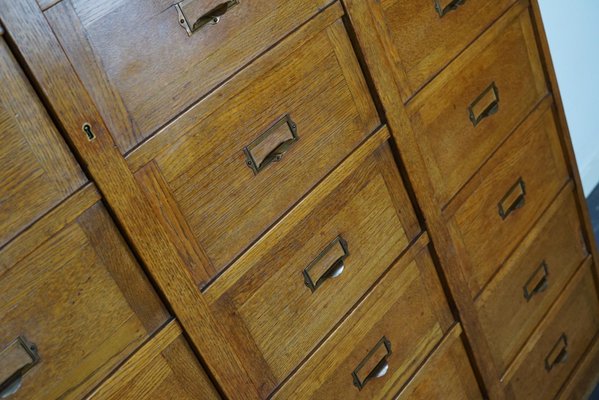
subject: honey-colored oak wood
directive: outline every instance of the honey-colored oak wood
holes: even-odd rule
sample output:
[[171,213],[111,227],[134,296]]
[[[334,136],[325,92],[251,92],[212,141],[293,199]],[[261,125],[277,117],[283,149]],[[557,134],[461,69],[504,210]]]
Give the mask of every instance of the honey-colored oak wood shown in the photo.
[[[426,238],[417,243],[385,276],[348,317],[298,371],[273,397],[279,399],[315,399],[392,398],[441,339],[448,330],[452,322],[452,316],[443,298],[442,290],[426,247]],[[362,364],[356,375],[362,377],[370,372],[384,357],[389,367],[383,376],[368,380],[360,390],[353,381],[352,374]],[[373,349],[382,338],[389,341],[390,353],[386,350],[372,354]],[[406,319],[410,320],[410,329],[405,329]]]
[[576,368],[566,385],[563,387],[558,396],[559,399],[570,400],[584,399],[589,398],[599,383],[599,372],[597,369],[597,365],[599,365],[599,337],[596,337],[591,348],[587,350],[583,359]]
[[458,324],[446,336],[436,350],[398,396],[397,400],[443,399],[454,400],[471,400],[483,398],[472,370],[461,339],[461,328]]
[[[557,171],[551,179],[561,180],[561,184],[551,184],[553,194],[546,192],[543,209],[551,204],[560,188],[564,188],[569,176],[574,177],[574,181],[565,187],[567,192],[574,188],[577,197],[578,219],[583,219],[585,247],[595,254],[593,239],[580,190],[580,183],[576,169],[571,167],[573,161],[569,138],[564,135],[563,114],[559,100],[553,106],[551,96],[547,98],[547,86],[551,81],[547,82],[547,61],[537,24],[538,15],[530,16],[529,1],[518,1],[493,25],[438,75],[404,107],[405,93],[401,74],[396,73],[393,46],[388,30],[377,23],[383,18],[380,9],[365,2],[346,0],[344,2],[359,51],[363,56],[393,137],[425,221],[434,246],[441,262],[442,271],[460,316],[471,352],[483,383],[484,396],[500,399],[511,396],[501,384],[502,369],[495,358],[495,352],[485,335],[479,314],[474,303],[476,295],[501,268],[503,263],[544,212],[536,206],[531,212],[537,215],[520,229],[509,250],[505,250],[501,261],[481,265],[487,278],[478,284],[470,274],[479,272],[469,262],[472,252],[476,253],[481,246],[495,246],[496,235],[489,234],[490,225],[478,230],[481,236],[473,235],[469,245],[465,246],[456,228],[447,222],[473,193],[467,189],[483,185],[477,177],[477,172],[481,167],[491,173],[489,158],[496,157],[495,172],[499,177],[512,167],[510,162],[497,155],[504,148],[514,128],[534,109],[536,114],[551,114],[547,110],[552,108],[558,122],[556,127],[550,123],[545,124],[556,138],[542,145],[551,148],[550,164],[557,165]],[[456,193],[464,183],[465,189],[457,194],[447,194],[445,201],[438,196],[439,188],[446,187],[449,174],[455,173],[455,168],[444,168],[436,178],[430,171],[433,155],[422,146],[422,132],[414,129],[415,121],[410,109],[427,90],[432,90],[435,81],[451,86],[452,80],[444,82],[441,77],[453,71],[453,80],[460,79],[468,64],[458,62],[470,55],[472,62],[479,65],[479,70],[509,68],[515,64],[498,62],[496,68],[487,56],[493,53],[488,50],[509,39],[510,35],[496,35],[511,25],[519,38],[513,39],[513,45],[500,56],[503,61],[513,52],[521,54],[520,59],[529,60],[522,64],[521,73],[511,75],[510,80],[530,76],[531,87],[525,96],[517,96],[510,103],[521,100],[535,93],[535,97],[513,122],[511,128],[498,124],[497,129],[504,129],[504,133],[492,139],[495,143],[484,150],[480,144],[488,139],[449,143],[458,147],[458,152],[451,151],[450,146],[439,146],[440,156],[454,159],[458,167],[474,160],[470,153],[457,155],[464,147],[473,146],[481,157],[469,167],[474,176],[465,173],[462,181],[455,183]],[[500,99],[497,113],[490,107],[488,117],[477,123],[477,128],[501,115],[503,99],[499,88],[494,94],[488,92],[466,104],[466,121],[473,125],[468,116],[470,104],[475,115],[485,114],[486,109],[480,103],[493,104],[493,97]],[[498,213],[500,204],[515,205],[516,213],[522,211],[518,206],[519,192],[509,185],[493,206]],[[430,97],[431,115],[453,92],[438,91],[436,97]],[[472,203],[464,209],[464,215],[472,212],[471,207],[486,207],[473,195]],[[455,101],[445,103],[452,112]],[[452,203],[443,209],[444,203],[453,197]],[[468,86],[470,80],[466,84],[456,85],[457,89]],[[547,168],[542,161],[536,169]],[[447,120],[440,119],[442,127],[447,124]],[[541,193],[549,189],[542,184]],[[538,7],[533,1],[533,12]],[[499,238],[510,242],[510,238]],[[563,159],[568,161],[564,167]],[[525,49],[516,51],[511,48]]]
[[[221,16],[217,24],[208,24],[189,37],[180,24],[174,1],[164,0],[149,2],[141,0],[131,1],[110,0],[99,3],[94,0],[64,0],[46,10],[45,14],[79,77],[89,93],[121,152],[126,152],[151,135],[244,66],[333,1],[331,0],[242,1]],[[223,2],[222,0],[185,1],[190,25]]]
[[53,124],[4,39],[0,37],[0,126],[0,248],[79,188],[84,185],[87,180]]
[[558,296],[579,266],[589,254],[583,241],[581,224],[577,216],[576,204],[571,189],[567,187],[507,261],[476,302],[485,335],[492,347],[498,365],[505,370]]
[[176,321],[172,321],[122,365],[116,373],[111,376],[86,398],[90,400],[113,400],[166,399],[196,400],[201,399],[221,399],[182,335],[181,327]]
[[[280,44],[274,54],[268,54],[222,88],[217,90],[178,120],[161,131],[152,142],[159,141],[164,144],[158,148],[152,143],[146,148],[144,144],[129,157],[130,163],[138,164],[140,160],[148,161],[136,173],[137,179],[154,201],[154,206],[161,209],[165,226],[179,227],[172,232],[188,262],[201,287],[225,268],[263,234],[278,219],[364,140],[380,123],[342,22],[338,20],[314,27],[308,35],[303,29]],[[276,152],[281,144],[293,136],[288,123],[293,123],[299,139],[287,148],[279,161],[270,163],[257,173],[248,167],[244,148],[268,133],[258,149],[264,153]],[[287,115],[292,119],[278,130],[279,138],[268,129]],[[218,108],[213,100],[213,96],[219,100]]]
[[[524,4],[517,3],[499,20],[406,105],[413,131],[417,138],[440,206],[444,206],[471,177],[498,146],[529,113],[547,92],[538,54],[535,49],[535,42],[530,18]],[[481,120],[475,125],[470,114],[470,108],[474,116],[481,117],[485,109],[493,105],[496,100],[496,112]],[[491,85],[495,85],[497,95],[491,96],[487,93]]]
[[[98,383],[160,327],[168,319],[168,314],[119,234],[94,190],[86,190],[81,195],[86,199],[70,199],[12,242],[0,254],[0,260],[10,259],[0,277],[0,315],[2,322],[0,329],[0,349],[4,349],[20,335],[36,346],[40,361],[21,377],[21,386],[11,398],[18,399],[78,399]],[[12,372],[4,357],[0,357],[0,376],[9,377]],[[49,227],[52,231],[51,235],[44,234]],[[62,219],[61,215],[68,215],[68,220]]]
[[454,235],[455,242],[463,248],[463,255],[460,261],[465,274],[468,278],[472,297],[475,297],[486,284],[552,201],[569,179],[552,112],[548,102],[544,102],[516,131],[478,172],[445,212]]
[[579,360],[589,347],[599,329],[599,305],[597,301],[596,289],[592,277],[591,264],[590,260],[582,266],[543,322],[537,329],[503,378],[505,385],[513,394],[514,398],[540,399],[553,398],[571,373]]
[[[6,214],[6,238],[0,242],[0,284],[15,306],[5,308],[7,327],[37,327],[42,361],[24,374],[24,391],[33,390],[29,378],[41,372],[52,381],[49,397],[142,398],[409,398],[566,398],[586,393],[594,380],[595,346],[599,326],[595,247],[536,1],[388,0],[299,1],[189,0],[182,1],[0,0],[0,71],[11,83],[1,101],[0,126],[6,130],[4,203],[27,211]],[[17,328],[0,345],[0,380],[28,361],[27,350],[16,341]],[[164,307],[137,263],[142,265],[169,308]],[[76,156],[71,155],[58,133],[62,134]]]
[[444,0],[425,1],[417,0],[385,0],[379,1],[367,0],[368,6],[380,17],[379,21],[388,32],[389,56],[393,61],[394,73],[397,77],[404,101],[406,101],[462,51],[515,1],[512,0],[465,2],[452,10],[451,4],[456,1]]
[[[222,315],[228,326],[230,341],[238,345],[237,351],[245,355],[248,365],[252,365],[264,375],[263,391],[274,389],[315,347],[393,263],[420,231],[387,144],[388,132],[384,127],[354,153],[272,229],[268,232],[205,291],[205,295],[215,315]],[[346,244],[348,251],[340,271],[335,273],[325,271],[333,268],[339,271],[337,261],[343,252],[327,251],[327,246],[339,236]],[[306,285],[306,272],[314,284],[323,276],[322,284],[312,289]],[[322,260],[322,265],[308,268],[315,260]]]
[[[258,398],[258,392],[250,376],[223,336],[222,327],[211,313],[180,256],[165,230],[154,215],[154,211],[115,144],[94,104],[53,34],[50,26],[36,3],[30,0],[5,0],[0,11],[0,21],[9,35],[11,41],[19,49],[21,58],[36,79],[39,90],[79,157],[85,161],[87,172],[94,180],[133,247],[144,263],[146,269],[165,297],[187,332],[194,347],[208,362],[211,374],[217,382],[228,382],[227,386],[221,386],[229,398]],[[88,122],[95,138],[91,141],[81,127]]]

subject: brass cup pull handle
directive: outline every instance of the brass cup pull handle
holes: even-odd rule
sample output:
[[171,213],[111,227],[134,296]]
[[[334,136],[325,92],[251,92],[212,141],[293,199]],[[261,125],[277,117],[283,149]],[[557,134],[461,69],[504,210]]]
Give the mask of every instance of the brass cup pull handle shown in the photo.
[[353,384],[360,390],[362,390],[368,382],[374,379],[380,378],[386,375],[389,369],[389,357],[392,353],[390,340],[383,336],[377,344],[352,372]]
[[6,398],[17,392],[21,386],[23,376],[33,367],[38,363],[40,359],[36,345],[29,342],[24,336],[20,336],[16,339],[0,352],[0,399]]
[[178,22],[186,31],[189,36],[205,27],[219,23],[221,17],[234,7],[240,4],[240,0],[228,0],[218,5],[209,11],[196,18],[194,23],[189,23],[195,19],[187,17],[191,16],[197,8],[197,0],[184,0],[174,4],[178,14]]
[[449,12],[457,10],[460,6],[464,4],[466,0],[453,0],[443,6],[444,0],[435,0],[435,9],[439,15],[440,17],[444,17]]
[[260,135],[251,143],[243,149],[246,159],[246,165],[251,168],[256,175],[263,170],[270,164],[281,161],[292,145],[299,140],[296,123],[292,120],[290,115],[287,114],[277,120],[273,125]]
[[348,243],[340,236],[338,236],[322,250],[322,251],[303,271],[304,283],[313,293],[326,281],[330,279],[335,278],[341,275],[345,269],[345,261],[349,254]]
[[527,301],[530,301],[534,296],[543,292],[548,289],[549,281],[549,274],[547,262],[543,261],[526,283],[524,286],[524,296]]
[[552,349],[549,354],[545,359],[545,368],[547,372],[551,371],[554,367],[560,364],[564,364],[567,362],[569,354],[568,353],[568,339],[566,334],[564,332]]
[[517,182],[512,186],[503,198],[498,204],[499,214],[503,221],[511,214],[515,211],[521,208],[525,205],[526,197],[526,187],[525,183],[522,178],[519,178]]
[[495,114],[499,111],[499,101],[500,103],[498,89],[494,81],[471,103],[468,109],[469,113],[469,117],[472,123],[475,127],[483,120]]

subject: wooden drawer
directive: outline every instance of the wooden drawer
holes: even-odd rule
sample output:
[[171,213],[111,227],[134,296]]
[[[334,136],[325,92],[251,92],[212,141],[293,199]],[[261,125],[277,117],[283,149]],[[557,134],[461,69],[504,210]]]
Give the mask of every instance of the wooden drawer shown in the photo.
[[529,234],[476,301],[475,305],[487,340],[496,359],[496,363],[503,373],[515,356],[580,265],[589,254],[583,241],[582,232],[573,194],[570,190],[565,190]]
[[580,358],[586,352],[599,328],[599,307],[596,290],[589,260],[578,272],[524,348],[504,378],[507,387],[517,399],[546,399],[553,398],[573,370]]
[[418,400],[431,399],[467,400],[483,399],[460,336],[461,328],[458,324],[446,337],[438,348],[398,396],[396,400]]
[[[326,6],[332,0],[265,0],[244,1],[208,0],[163,0],[151,1],[141,0],[127,1],[109,0],[99,3],[95,0],[65,0],[48,9],[45,14],[82,81],[89,91],[121,151],[126,152],[156,131],[210,91]],[[181,18],[176,8],[177,4],[181,5],[184,17],[191,25],[202,16],[223,13],[217,24],[209,23],[189,36],[179,22]],[[225,12],[224,4],[239,3]]]
[[241,357],[247,357],[246,364],[254,366],[256,373],[262,374],[261,388],[266,395],[292,371],[344,316],[401,254],[419,231],[409,200],[403,188],[397,167],[387,143],[388,131],[383,129],[365,143],[258,242],[203,292],[215,315],[221,315],[232,344],[237,347]]
[[129,359],[121,367],[86,399],[91,400],[132,400],[155,399],[199,400],[221,399],[184,338],[178,322],[172,321]]
[[532,25],[526,8],[519,2],[414,98],[406,107],[425,159],[438,201],[441,206],[446,204],[517,125],[524,119],[547,92],[535,41]]
[[[397,77],[402,86],[402,95],[406,101],[465,48],[512,4],[516,0],[483,0],[474,2],[457,0],[435,0],[431,1],[413,0],[382,0],[378,2],[370,1],[374,13],[378,12],[387,29],[392,50],[391,55],[398,70]],[[380,3],[380,8],[375,8],[376,3]]]
[[342,10],[335,5],[217,91],[132,154],[128,160],[138,180],[148,193],[185,258],[198,284],[202,286],[232,262],[303,196],[374,131],[380,123],[347,34],[340,19]]
[[452,216],[450,227],[456,240],[463,245],[463,253],[461,263],[469,280],[470,289],[473,297],[481,290],[542,214],[568,180],[568,174],[563,157],[550,104],[547,100],[527,120],[503,145],[474,177],[469,184],[452,203],[447,213]]
[[0,248],[85,183],[86,179],[52,122],[4,40],[0,37],[0,124]]
[[599,370],[597,367],[599,364],[599,337],[595,337],[594,343],[591,346],[585,353],[584,357],[578,365],[566,384],[560,392],[557,398],[565,400],[569,400],[590,399],[591,395],[599,383]]
[[78,399],[94,387],[168,319],[168,315],[119,234],[99,200],[98,194],[92,186],[88,186],[47,215],[4,248],[0,254],[3,272],[0,276],[0,379],[17,392],[10,399]]
[[279,399],[380,399],[393,397],[448,331],[453,321],[431,259],[426,246],[427,239],[425,235],[388,273],[324,343],[273,397]]

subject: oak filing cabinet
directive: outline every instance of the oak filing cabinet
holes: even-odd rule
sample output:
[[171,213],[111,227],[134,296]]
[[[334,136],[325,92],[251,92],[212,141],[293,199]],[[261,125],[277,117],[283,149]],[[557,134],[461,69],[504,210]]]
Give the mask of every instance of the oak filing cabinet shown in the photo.
[[215,398],[332,399],[521,399],[580,398],[587,395],[599,378],[599,305],[597,293],[596,249],[536,0],[289,0],[285,1],[241,0],[0,0],[0,160],[0,297],[0,397],[16,399],[210,399]]

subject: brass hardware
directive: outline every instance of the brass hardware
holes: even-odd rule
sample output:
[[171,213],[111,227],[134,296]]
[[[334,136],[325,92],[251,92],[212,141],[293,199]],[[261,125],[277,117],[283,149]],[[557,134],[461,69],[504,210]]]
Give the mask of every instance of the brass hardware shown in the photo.
[[229,0],[222,3],[200,16],[192,23],[189,22],[188,15],[194,7],[190,6],[199,0],[185,0],[174,4],[178,14],[178,22],[185,30],[189,36],[190,36],[197,31],[205,27],[218,24],[220,22],[220,18],[228,12],[232,8],[240,4],[240,0]]
[[[377,344],[352,372],[353,384],[361,391],[370,380],[382,377],[387,373],[389,368],[388,359],[392,352],[390,342],[384,335]],[[364,369],[364,374],[361,370]]]
[[96,137],[91,128],[91,125],[88,123],[84,123],[82,127],[82,129],[86,135],[88,139],[88,141],[91,141],[95,139]]
[[[347,243],[340,235],[330,243],[323,250],[303,271],[304,281],[307,287],[313,292],[327,280],[338,277],[345,270],[345,259],[349,256],[349,252]],[[311,275],[315,271],[317,278],[314,280]]]
[[0,352],[0,399],[6,398],[18,391],[21,387],[23,375],[40,361],[36,344],[29,342],[24,336],[20,336]]
[[[469,106],[469,116],[472,123],[475,127],[484,119],[493,115],[499,111],[499,96],[498,89],[494,81],[490,86],[485,89]],[[481,105],[487,104],[482,110],[481,109]]]
[[525,205],[526,195],[526,188],[525,183],[522,178],[519,178],[516,184],[509,189],[508,193],[504,197],[498,204],[499,212],[500,217],[504,220],[513,212],[521,208]]
[[526,283],[524,286],[524,298],[528,301],[537,294],[544,292],[548,287],[548,275],[549,275],[547,262],[543,261]]
[[561,335],[561,336],[548,355],[545,360],[545,367],[547,372],[551,371],[555,366],[559,364],[563,364],[567,362],[569,354],[568,353],[568,340],[565,333]]
[[440,17],[444,16],[448,13],[455,10],[460,6],[464,4],[466,0],[454,0],[450,2],[445,6],[442,6],[441,2],[444,0],[435,0],[435,8]]
[[268,129],[260,135],[254,141],[244,148],[244,152],[246,156],[246,163],[256,175],[272,163],[279,162],[294,143],[299,140],[297,132],[297,126],[288,113],[278,120]]

